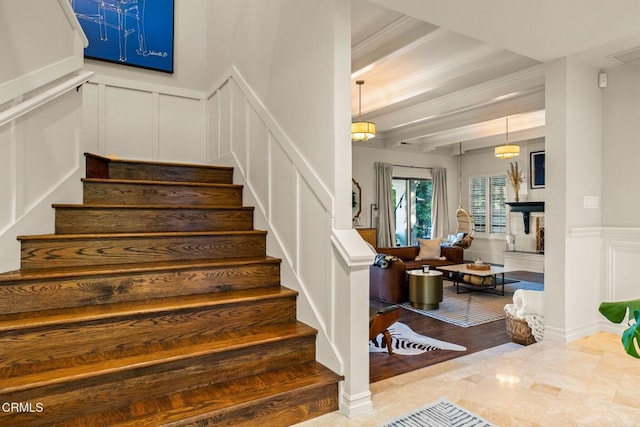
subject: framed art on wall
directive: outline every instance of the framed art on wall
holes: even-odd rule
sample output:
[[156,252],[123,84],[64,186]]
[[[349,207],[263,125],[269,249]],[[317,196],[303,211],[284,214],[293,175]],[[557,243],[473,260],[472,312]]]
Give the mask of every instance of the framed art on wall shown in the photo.
[[541,188],[545,188],[545,151],[539,151],[535,152],[530,152],[530,173],[531,181],[530,186],[532,189]]
[[75,13],[89,41],[89,45],[84,52],[86,58],[94,59],[171,73],[173,72],[174,0],[72,0],[71,3]]

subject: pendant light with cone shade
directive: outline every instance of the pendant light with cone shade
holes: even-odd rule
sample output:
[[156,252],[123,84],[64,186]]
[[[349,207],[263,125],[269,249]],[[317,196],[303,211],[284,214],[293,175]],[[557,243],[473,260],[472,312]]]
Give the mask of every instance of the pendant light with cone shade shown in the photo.
[[370,122],[362,121],[361,112],[361,89],[364,82],[363,80],[359,80],[355,82],[359,88],[359,110],[358,121],[352,123],[351,129],[352,133],[352,141],[366,141],[370,139],[375,137],[376,128],[374,123]]
[[506,119],[506,141],[505,145],[499,146],[495,148],[495,156],[501,159],[511,159],[517,156],[519,156],[520,152],[520,146],[513,144],[509,144],[509,139],[508,134],[509,130],[508,125],[508,116]]

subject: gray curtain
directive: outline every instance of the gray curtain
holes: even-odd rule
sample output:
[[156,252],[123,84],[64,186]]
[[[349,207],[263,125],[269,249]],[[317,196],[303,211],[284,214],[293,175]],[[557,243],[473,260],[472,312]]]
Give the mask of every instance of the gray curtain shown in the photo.
[[446,173],[446,169],[442,168],[432,168],[432,232],[431,237],[434,238],[441,237],[446,238],[450,232],[450,226],[448,208],[447,192]]
[[396,245],[395,220],[395,215],[393,203],[392,181],[393,175],[393,165],[385,163],[375,162],[376,186],[376,201],[378,208],[377,239],[377,247],[391,247]]

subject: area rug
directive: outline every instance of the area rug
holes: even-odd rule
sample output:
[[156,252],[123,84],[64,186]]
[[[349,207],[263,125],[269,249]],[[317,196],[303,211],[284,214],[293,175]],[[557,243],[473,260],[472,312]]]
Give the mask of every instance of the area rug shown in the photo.
[[446,281],[444,285],[443,300],[440,304],[438,309],[432,310],[424,310],[415,308],[408,302],[402,303],[399,307],[439,320],[462,327],[469,327],[500,320],[505,318],[504,306],[513,302],[513,293],[517,289],[543,290],[543,284],[534,282],[519,281],[514,283],[505,285],[505,295],[494,294],[493,291],[499,292],[500,288],[487,292],[464,292],[466,289],[461,288],[464,293],[457,294],[455,287],[451,282]]
[[[388,328],[392,338],[392,349],[395,354],[404,355],[416,355],[435,350],[465,351],[466,347],[430,338],[416,333],[408,326],[400,322],[396,322]],[[384,335],[380,334],[369,342],[369,352],[388,352],[382,336]]]
[[480,417],[442,398],[421,409],[383,424],[382,427],[419,427],[423,426],[434,427],[492,427],[492,424]]

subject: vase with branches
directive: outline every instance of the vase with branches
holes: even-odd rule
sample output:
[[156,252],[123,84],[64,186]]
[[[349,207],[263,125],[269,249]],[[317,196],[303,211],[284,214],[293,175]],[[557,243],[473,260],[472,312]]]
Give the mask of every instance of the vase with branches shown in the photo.
[[511,162],[507,171],[507,175],[510,182],[514,190],[515,198],[515,202],[519,202],[519,192],[521,184],[524,182],[524,178],[517,162]]

